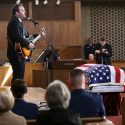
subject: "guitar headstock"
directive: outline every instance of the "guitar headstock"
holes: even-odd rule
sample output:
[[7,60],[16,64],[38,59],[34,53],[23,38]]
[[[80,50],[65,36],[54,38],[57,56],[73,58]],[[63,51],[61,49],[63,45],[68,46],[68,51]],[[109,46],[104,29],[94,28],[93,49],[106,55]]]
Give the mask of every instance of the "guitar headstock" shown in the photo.
[[46,28],[42,28],[41,32],[40,33],[44,38],[46,35]]

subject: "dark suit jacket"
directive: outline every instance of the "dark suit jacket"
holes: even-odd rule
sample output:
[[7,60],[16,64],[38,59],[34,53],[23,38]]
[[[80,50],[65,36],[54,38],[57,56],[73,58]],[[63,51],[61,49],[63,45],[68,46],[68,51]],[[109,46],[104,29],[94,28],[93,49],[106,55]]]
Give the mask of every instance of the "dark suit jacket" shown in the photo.
[[8,24],[7,29],[7,38],[9,39],[8,41],[7,56],[9,58],[18,58],[16,51],[14,49],[16,41],[17,42],[18,42],[22,45],[20,46],[28,47],[29,43],[27,39],[25,39],[26,36],[27,38],[29,34],[28,33],[26,30],[25,26],[24,28],[22,21],[21,23],[17,17],[12,17]]
[[99,116],[103,116],[107,115],[105,113],[105,109],[103,103],[102,96],[99,94],[90,93],[87,91],[83,89],[75,89],[77,90],[73,90],[71,93],[71,97],[69,109],[74,110],[72,111],[78,112],[80,113],[80,117],[94,117]]
[[79,114],[77,114],[69,110],[65,109],[57,109],[59,110],[54,110],[42,111],[39,115],[37,119],[37,125],[81,125],[81,121],[80,120]]
[[35,119],[37,117],[38,113],[38,106],[35,104],[27,102],[22,99],[15,99],[15,103],[13,109],[12,107],[12,112],[13,112],[19,115],[23,116],[27,119]]
[[[111,59],[112,53],[112,49],[111,45],[107,43],[103,46],[99,43],[98,42],[95,46],[95,50],[100,50],[101,52],[101,53],[98,54],[97,52],[95,55],[96,61],[98,64],[102,64],[111,65]],[[105,49],[108,53],[109,54],[103,53],[102,52],[102,48],[103,49]]]

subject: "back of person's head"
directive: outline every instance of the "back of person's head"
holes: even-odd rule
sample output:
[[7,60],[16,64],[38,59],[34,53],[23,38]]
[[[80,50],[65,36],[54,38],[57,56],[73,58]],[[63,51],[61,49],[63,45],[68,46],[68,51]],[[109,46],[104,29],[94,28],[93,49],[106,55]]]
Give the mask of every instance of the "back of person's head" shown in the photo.
[[15,98],[22,98],[23,97],[26,92],[27,94],[27,87],[25,82],[21,79],[16,79],[18,80],[15,80],[13,84],[11,86],[11,90]]
[[86,79],[86,73],[80,69],[74,68],[76,69],[73,69],[70,73],[70,80],[72,85],[77,88],[82,88],[83,87],[84,88],[85,87]]
[[62,82],[58,80],[53,81],[52,84],[51,82],[47,88],[45,96],[45,98],[50,109],[64,109],[68,108],[69,104],[69,101],[71,97],[70,93],[66,85]]
[[24,5],[21,3],[18,4],[14,4],[11,9],[12,16],[15,16],[16,12],[20,11],[19,10],[19,7]]
[[9,88],[5,87],[0,87],[0,113],[3,113],[8,111],[11,110],[14,104],[14,98],[12,94],[12,93]]

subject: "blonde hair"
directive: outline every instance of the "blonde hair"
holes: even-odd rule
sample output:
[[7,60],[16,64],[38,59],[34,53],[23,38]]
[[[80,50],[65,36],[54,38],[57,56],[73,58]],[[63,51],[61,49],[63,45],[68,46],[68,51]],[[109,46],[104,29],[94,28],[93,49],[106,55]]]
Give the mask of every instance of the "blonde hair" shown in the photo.
[[0,87],[0,113],[5,112],[11,110],[14,104],[14,98],[12,94],[12,93],[9,88],[5,87]]
[[71,97],[70,93],[67,87],[63,82],[59,80],[56,80],[52,82],[52,84],[51,82],[47,88],[45,96],[45,98],[50,109],[54,109],[63,108],[65,109],[68,108],[69,104],[69,101]]

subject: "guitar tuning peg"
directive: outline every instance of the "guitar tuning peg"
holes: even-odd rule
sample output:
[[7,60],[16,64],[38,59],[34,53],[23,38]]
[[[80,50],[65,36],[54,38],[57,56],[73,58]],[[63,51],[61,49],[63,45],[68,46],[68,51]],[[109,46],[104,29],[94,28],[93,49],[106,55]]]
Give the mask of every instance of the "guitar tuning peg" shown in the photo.
[[46,28],[43,27],[42,30],[45,31],[46,31]]

